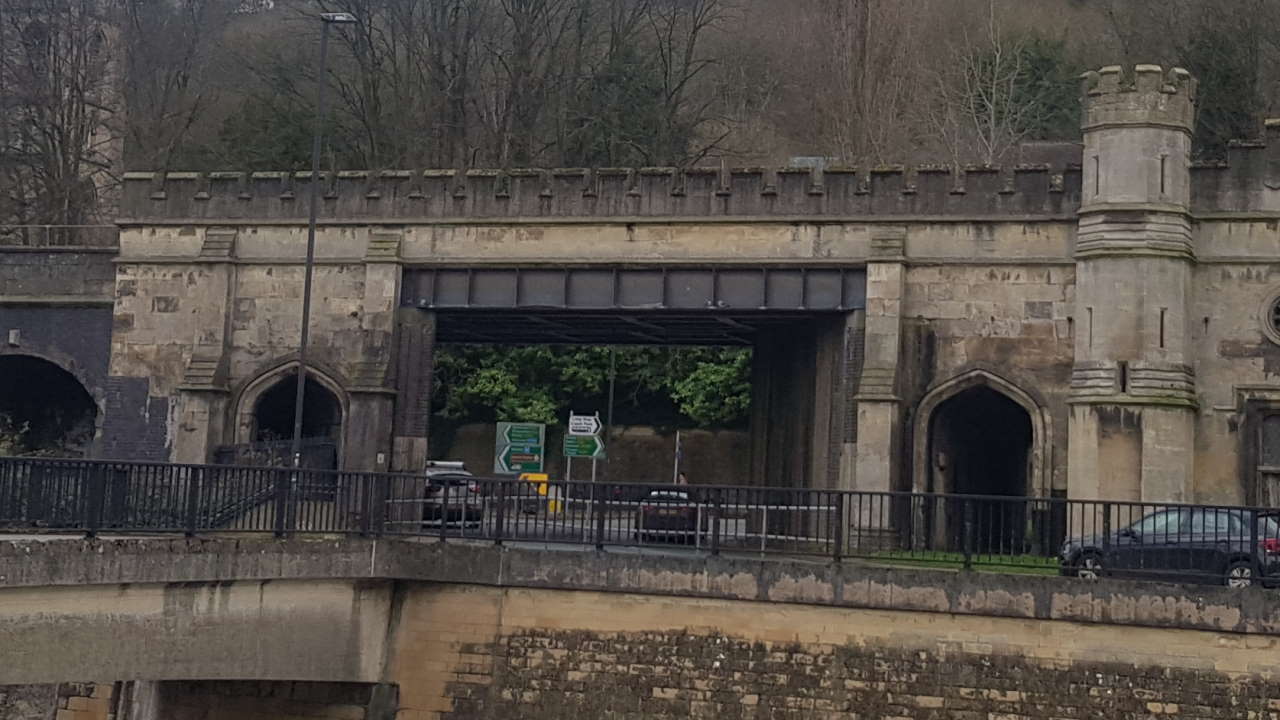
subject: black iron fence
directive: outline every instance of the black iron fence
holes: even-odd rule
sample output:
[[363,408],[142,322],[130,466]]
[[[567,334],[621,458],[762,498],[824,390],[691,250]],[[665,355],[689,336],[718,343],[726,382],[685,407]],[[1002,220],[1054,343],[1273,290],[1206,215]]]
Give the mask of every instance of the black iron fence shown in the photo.
[[598,547],[681,548],[710,554],[805,555],[897,565],[1099,577],[1114,576],[1244,585],[1280,583],[1280,514],[1265,508],[1132,502],[749,487],[650,485],[579,482],[532,483],[510,478],[481,478],[447,471],[421,475],[216,465],[188,465],[40,459],[0,458],[0,531],[11,533],[56,532],[87,534],[325,533],[513,543],[563,543]]
[[[259,467],[285,467],[293,465],[292,440],[275,440],[244,444],[220,446],[214,450],[214,464]],[[301,466],[306,469],[332,470],[338,466],[337,442],[328,438],[303,438],[301,444]]]

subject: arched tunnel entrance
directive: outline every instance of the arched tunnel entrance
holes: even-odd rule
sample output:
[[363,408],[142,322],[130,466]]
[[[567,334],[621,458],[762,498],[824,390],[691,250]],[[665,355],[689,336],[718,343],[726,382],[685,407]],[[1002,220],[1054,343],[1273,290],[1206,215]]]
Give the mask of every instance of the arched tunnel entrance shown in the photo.
[[[283,375],[254,399],[246,400],[252,403],[252,435],[249,444],[220,448],[217,463],[265,466],[286,466],[292,463],[292,443],[298,374],[294,371]],[[309,374],[304,387],[302,427],[302,466],[313,469],[337,469],[339,465],[339,449],[343,425],[343,409],[340,400],[323,384]]]
[[89,454],[94,440],[98,409],[91,395],[75,377],[52,362],[29,355],[1,355],[0,360],[0,454],[38,454],[68,457],[82,457]]
[[[260,396],[255,407],[255,442],[269,442],[292,439],[296,409],[297,372],[282,378]],[[309,376],[305,383],[303,400],[302,439],[309,440],[336,439],[341,427],[341,406],[333,393]]]
[[985,499],[960,503],[942,498],[943,513],[934,529],[935,542],[941,540],[952,549],[962,548],[965,524],[971,522],[976,551],[1021,552],[1026,537],[1027,507],[1025,503],[1001,498],[1022,498],[1028,495],[1033,434],[1031,418],[1024,408],[1004,394],[986,385],[979,385],[959,392],[938,406],[929,421],[930,491],[949,495],[976,495]]

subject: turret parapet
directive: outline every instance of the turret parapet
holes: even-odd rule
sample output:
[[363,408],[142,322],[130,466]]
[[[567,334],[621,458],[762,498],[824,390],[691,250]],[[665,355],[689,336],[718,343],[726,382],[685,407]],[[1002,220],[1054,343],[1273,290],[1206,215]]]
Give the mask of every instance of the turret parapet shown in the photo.
[[1082,128],[1086,131],[1118,125],[1148,125],[1172,127],[1190,132],[1194,128],[1197,81],[1186,69],[1174,67],[1166,71],[1160,66],[1143,64],[1135,66],[1130,74],[1120,66],[1110,66],[1081,74],[1083,102]]
[[[1080,204],[1080,166],[1053,167],[1042,165],[952,167],[945,165],[803,168],[649,167],[480,170],[346,171],[319,175],[320,217],[328,221],[383,221],[558,218],[597,218],[872,217],[1071,217]],[[294,222],[307,216],[311,172],[126,173],[120,222],[224,220]]]

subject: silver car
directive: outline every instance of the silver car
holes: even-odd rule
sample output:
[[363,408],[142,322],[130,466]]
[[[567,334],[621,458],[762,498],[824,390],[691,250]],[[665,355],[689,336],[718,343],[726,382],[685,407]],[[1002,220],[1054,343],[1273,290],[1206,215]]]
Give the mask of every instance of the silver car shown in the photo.
[[483,519],[484,510],[482,497],[474,477],[457,463],[457,467],[450,466],[429,468],[426,472],[426,485],[424,489],[422,521],[424,526],[440,526],[442,522],[451,525],[457,524],[469,527],[479,527]]

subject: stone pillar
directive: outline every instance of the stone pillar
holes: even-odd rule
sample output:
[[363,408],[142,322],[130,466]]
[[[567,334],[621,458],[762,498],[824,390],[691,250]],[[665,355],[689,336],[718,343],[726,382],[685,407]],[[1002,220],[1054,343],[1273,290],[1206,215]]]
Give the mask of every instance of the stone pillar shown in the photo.
[[397,316],[397,345],[395,380],[396,394],[391,469],[402,472],[416,472],[424,469],[429,450],[428,444],[433,386],[436,322],[434,313],[410,308],[400,309]]
[[889,491],[899,488],[897,479],[901,470],[901,400],[897,394],[898,368],[900,362],[902,335],[902,315],[905,286],[904,246],[905,228],[873,228],[870,261],[867,266],[867,292],[862,366],[856,397],[856,460],[850,488],[862,491]]
[[173,462],[198,464],[210,462],[217,447],[228,442],[226,434],[231,425],[228,413],[229,396],[227,383],[230,316],[235,293],[236,271],[234,263],[237,229],[212,227],[206,230],[196,268],[188,274],[191,285],[188,290],[193,316],[190,322],[195,334],[179,394],[179,424],[173,443]]
[[1192,500],[1195,391],[1188,336],[1191,278],[1195,260],[1190,217],[1190,152],[1194,121],[1195,81],[1186,71],[1139,64],[1130,74],[1115,66],[1084,74],[1084,142],[1082,199],[1076,250],[1075,360],[1070,400],[1068,496],[1162,502]]
[[394,411],[396,391],[392,387],[400,287],[401,269],[398,258],[403,232],[399,230],[375,230],[370,235],[364,260],[364,292],[361,302],[360,329],[362,341],[360,359],[354,366],[348,416],[344,428],[344,468],[357,471],[388,471],[394,463]]
[[[902,336],[902,317],[905,287],[905,229],[900,227],[878,227],[872,229],[871,258],[867,266],[867,293],[865,317],[859,319],[863,328],[861,344],[851,348],[851,359],[860,365],[855,396],[856,418],[848,436],[855,447],[851,471],[841,479],[841,487],[864,492],[881,493],[900,489],[899,479],[902,469],[902,410],[898,389]],[[851,509],[850,544],[864,549],[893,546],[894,508],[886,496],[863,496]]]

